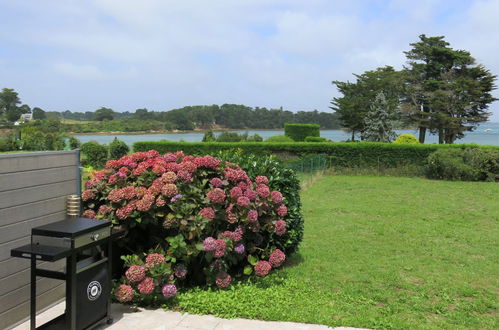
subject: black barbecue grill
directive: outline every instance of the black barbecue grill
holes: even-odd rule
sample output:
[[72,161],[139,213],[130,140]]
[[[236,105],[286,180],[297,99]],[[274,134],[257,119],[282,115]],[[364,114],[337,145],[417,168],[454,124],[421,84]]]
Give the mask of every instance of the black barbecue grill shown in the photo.
[[[75,330],[90,328],[107,319],[108,324],[112,322],[110,308],[112,240],[122,235],[123,231],[112,230],[110,221],[81,218],[69,218],[65,220],[38,227],[32,229],[31,244],[11,250],[10,256],[31,259],[31,329],[66,329]],[[36,276],[51,278],[65,281],[66,287],[66,310],[64,314],[37,328],[36,323]],[[42,261],[52,262],[66,258],[65,271],[55,271],[37,268],[36,261]]]

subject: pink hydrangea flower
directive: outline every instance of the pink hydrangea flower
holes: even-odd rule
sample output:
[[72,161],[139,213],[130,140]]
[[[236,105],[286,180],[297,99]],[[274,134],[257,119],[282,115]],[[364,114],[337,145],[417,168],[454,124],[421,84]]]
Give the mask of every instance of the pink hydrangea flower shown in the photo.
[[269,261],[273,268],[275,268],[280,267],[285,260],[286,259],[286,255],[279,249],[275,249],[271,254],[269,258]]
[[282,235],[286,233],[286,222],[283,220],[277,220],[275,224],[275,233],[278,235]]
[[245,248],[244,244],[240,244],[234,247],[234,251],[239,254],[244,254],[245,250]]
[[208,192],[208,198],[214,203],[219,203],[217,204],[223,203],[226,197],[226,195],[224,191],[222,189],[218,188],[214,188],[214,189]]
[[244,192],[244,196],[248,197],[251,201],[254,201],[256,199],[257,195],[258,194],[254,191],[250,189],[249,189]]
[[247,177],[247,175],[245,171],[241,169],[239,169],[227,168],[225,174],[224,174],[226,179],[233,182],[245,181]]
[[215,177],[210,180],[210,182],[213,186],[218,187],[222,186],[223,182],[220,178]]
[[95,198],[95,195],[93,191],[91,190],[84,190],[81,195],[82,201],[86,201]]
[[167,171],[169,172],[164,173],[161,178],[164,183],[174,183],[177,179],[177,175],[173,172],[171,171]]
[[98,213],[104,215],[108,214],[108,213],[112,212],[112,208],[110,206],[106,205],[101,205],[98,210]]
[[204,207],[206,208],[201,209],[199,213],[202,217],[209,220],[213,220],[215,217],[215,212],[213,208],[209,207]]
[[283,198],[282,194],[278,191],[272,191],[271,193],[271,197],[272,201],[274,204],[278,204],[282,203],[283,199]]
[[146,277],[139,283],[137,288],[138,288],[139,293],[144,294],[149,294],[153,292],[155,287],[154,281],[152,278],[148,277]]
[[268,183],[268,178],[265,176],[258,176],[255,178],[255,182],[258,184],[262,184],[267,185]]
[[97,218],[96,217],[96,215],[95,211],[91,210],[92,209],[88,209],[86,210],[82,213],[82,217],[93,219]]
[[128,302],[132,300],[134,296],[134,292],[133,288],[130,285],[122,284],[116,289],[115,294],[115,296],[118,301],[124,303],[124,302]]
[[237,199],[237,204],[242,207],[248,207],[250,203],[250,202],[249,198],[245,196],[242,196]]
[[267,261],[263,261],[261,260],[254,266],[255,274],[258,276],[264,277],[265,276],[269,273],[272,267],[270,263]]
[[145,194],[144,197],[136,202],[136,208],[138,211],[142,211],[145,212],[150,210],[156,199],[154,195],[150,194]]
[[224,272],[219,272],[216,277],[215,282],[218,287],[222,289],[229,287],[231,283],[232,278],[231,277],[228,273]]
[[247,218],[249,222],[256,222],[258,219],[258,211],[256,210],[250,210],[248,213],[248,214]]
[[145,278],[146,272],[145,268],[141,266],[135,265],[133,265],[129,267],[129,268],[125,273],[127,280],[133,283],[142,281]]
[[171,298],[177,295],[177,289],[175,285],[173,284],[165,284],[162,288],[162,293],[165,298]]
[[171,197],[177,194],[178,193],[178,189],[176,185],[174,184],[166,184],[162,187],[161,192],[164,196]]
[[166,260],[164,255],[159,253],[151,253],[147,255],[145,261],[145,265],[146,269],[149,269],[155,266],[166,262],[164,261]]
[[177,264],[174,269],[174,274],[177,278],[181,279],[185,278],[188,272],[187,267],[183,264]]
[[277,209],[277,214],[281,217],[282,217],[286,216],[288,212],[287,207],[283,204],[281,204]]
[[162,196],[159,196],[156,200],[156,206],[161,207],[165,206],[166,205],[166,201],[164,200]]
[[130,203],[120,208],[115,211],[117,217],[122,220],[127,219],[132,214],[135,209],[135,203]]
[[217,244],[217,240],[212,237],[207,237],[203,242],[203,247],[205,251],[212,251],[216,250],[218,246]]
[[243,195],[243,192],[241,188],[237,187],[233,187],[230,192],[231,197],[233,198],[237,198]]
[[178,178],[182,180],[184,182],[190,182],[192,179],[192,175],[189,171],[185,170],[179,170],[177,173]]
[[259,184],[256,190],[259,196],[263,198],[265,198],[269,197],[270,193],[270,191],[269,187],[264,184]]
[[217,258],[219,258],[225,255],[226,243],[224,240],[216,240],[216,247],[214,255]]

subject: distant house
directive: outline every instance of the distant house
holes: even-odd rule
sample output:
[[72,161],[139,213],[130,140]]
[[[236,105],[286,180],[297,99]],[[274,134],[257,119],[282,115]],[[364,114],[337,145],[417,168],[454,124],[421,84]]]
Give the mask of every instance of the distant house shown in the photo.
[[26,114],[21,114],[20,118],[14,123],[15,126],[19,125],[19,124],[27,121],[31,121],[33,118],[33,117],[32,113],[24,113]]
[[29,121],[33,119],[33,117],[32,113],[25,113],[20,116],[19,121]]

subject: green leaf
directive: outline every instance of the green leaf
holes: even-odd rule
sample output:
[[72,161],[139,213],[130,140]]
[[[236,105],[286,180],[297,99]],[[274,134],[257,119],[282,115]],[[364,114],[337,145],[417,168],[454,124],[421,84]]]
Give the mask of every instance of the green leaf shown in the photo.
[[248,261],[252,266],[253,264],[253,266],[257,264],[259,260],[259,258],[255,256],[249,255],[248,257]]
[[250,266],[248,265],[244,267],[243,273],[246,275],[251,275],[252,271],[253,273],[253,268]]

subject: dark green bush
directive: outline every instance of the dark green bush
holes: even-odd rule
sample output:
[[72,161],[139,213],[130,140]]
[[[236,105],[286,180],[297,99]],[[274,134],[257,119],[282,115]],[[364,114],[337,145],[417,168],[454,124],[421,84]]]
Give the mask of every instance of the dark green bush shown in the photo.
[[425,172],[428,178],[435,179],[473,181],[499,181],[499,150],[490,149],[468,148],[466,149],[446,149],[438,150],[428,156],[427,163],[425,167]]
[[113,141],[109,144],[109,159],[113,159],[114,160],[119,159],[123,156],[127,155],[130,150],[130,149],[126,143],[120,140],[119,140],[115,137]]
[[305,142],[283,143],[253,143],[249,142],[237,143],[182,142],[154,141],[152,142],[138,142],[134,144],[134,151],[156,150],[162,153],[183,151],[187,154],[198,155],[210,154],[215,156],[220,150],[235,149],[240,149],[246,152],[260,155],[283,154],[301,157],[311,154],[323,154],[327,155],[332,166],[336,168],[391,168],[408,165],[421,167],[425,165],[428,155],[437,150],[446,149],[454,149],[475,148],[491,150],[499,150],[499,146],[484,146],[457,144],[453,145],[441,145],[377,143],[369,142],[347,143],[339,142],[323,143]]
[[307,136],[304,141],[307,142],[326,142],[327,140],[327,139],[323,137],[311,136]]
[[72,150],[76,149],[80,147],[81,143],[78,139],[73,136],[70,136],[68,140],[68,143],[71,150]]
[[91,141],[82,144],[80,149],[83,156],[83,165],[89,165],[95,168],[103,168],[108,158],[108,147],[104,145],[99,144],[98,142]]
[[303,238],[303,230],[304,220],[301,214],[301,204],[299,192],[300,190],[300,183],[293,170],[285,166],[274,157],[267,157],[259,155],[245,153],[240,150],[228,150],[219,152],[215,157],[238,164],[247,172],[251,179],[259,175],[266,175],[269,181],[269,186],[271,190],[276,190],[281,192],[285,198],[285,202],[288,208],[288,214],[285,219],[288,225],[286,234],[279,237],[275,243],[281,249],[287,254],[295,252]]
[[[242,134],[240,134],[236,132],[224,131],[216,137],[215,141],[218,142],[262,142],[263,138],[257,134],[252,135],[248,135],[248,131]],[[209,135],[207,138],[205,133],[206,140],[209,139]],[[203,138],[204,143],[205,142],[205,138]],[[206,141],[209,142],[211,141]]]
[[294,140],[289,137],[285,135],[275,135],[277,136],[272,136],[267,138],[265,141],[266,142],[280,143],[285,142],[294,142]]
[[304,141],[306,137],[310,136],[314,136],[319,137],[320,135],[320,125],[316,124],[295,124],[287,123],[284,125],[285,135],[293,139],[294,141],[299,142]]

